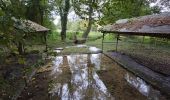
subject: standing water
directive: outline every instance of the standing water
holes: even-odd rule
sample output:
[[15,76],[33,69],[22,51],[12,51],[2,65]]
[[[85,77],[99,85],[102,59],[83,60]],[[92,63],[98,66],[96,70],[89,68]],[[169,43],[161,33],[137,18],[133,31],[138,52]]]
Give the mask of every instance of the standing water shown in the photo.
[[52,79],[51,87],[49,92],[50,96],[51,99],[55,99],[57,98],[63,100],[128,100],[126,99],[133,100],[166,100],[166,98],[162,96],[160,92],[157,90],[153,88],[143,80],[138,77],[127,71],[117,64],[114,61],[102,54],[82,54],[78,55],[69,55],[56,57],[53,63],[52,72],[51,70],[50,76]]

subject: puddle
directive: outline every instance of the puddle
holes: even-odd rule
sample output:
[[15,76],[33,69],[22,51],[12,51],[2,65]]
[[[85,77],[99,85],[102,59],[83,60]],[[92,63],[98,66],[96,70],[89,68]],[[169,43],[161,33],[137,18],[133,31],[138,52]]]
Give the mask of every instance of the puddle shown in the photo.
[[[102,81],[99,77],[96,72],[96,70],[99,70],[100,64],[101,63],[95,63],[98,62],[101,55],[102,54],[95,54],[89,55],[85,54],[83,55],[71,55],[65,56],[62,58],[61,56],[56,58],[54,62],[54,69],[51,73],[52,77],[54,77],[54,83],[52,83],[54,87],[52,88],[50,92],[54,98],[56,96],[61,98],[61,100],[65,100],[69,99],[73,100],[92,99],[98,99],[103,100],[110,99],[114,99],[108,91],[106,87]],[[65,67],[65,69],[61,70],[64,65]],[[58,77],[62,77],[63,78],[58,78]],[[62,63],[64,62],[65,64]]]
[[59,53],[61,53],[61,50],[54,50],[54,52]]
[[100,53],[102,52],[102,50],[98,48],[94,47],[89,47],[89,49],[91,52]]
[[78,45],[74,46],[68,46],[64,48],[72,48],[73,47],[78,48],[89,47],[86,45]]
[[59,53],[61,53],[63,49],[64,48],[56,48],[55,47],[54,52]]
[[141,78],[132,76],[133,75],[129,75],[128,72],[125,76],[126,81],[133,87],[137,89],[140,93],[147,97],[148,97],[149,100],[162,100],[161,97],[160,91],[154,89],[143,80]]
[[[115,100],[120,100],[124,99],[124,100],[128,98],[132,100],[144,100],[141,98],[152,100],[162,100],[162,98],[164,98],[159,91],[153,88],[143,80],[138,77],[135,76],[118,65],[110,59],[102,54],[82,54],[80,55],[73,55],[59,56],[55,58],[50,76],[52,79],[52,83],[49,85],[53,87],[51,87],[49,93],[50,93],[50,97],[54,99],[58,98],[61,100]],[[97,73],[100,72],[99,74]],[[109,74],[107,73],[110,72]]]
[[95,47],[84,45],[77,45],[75,46],[68,46],[64,48],[57,48],[53,51],[56,52],[58,54],[95,54],[100,53],[103,51],[100,49]]

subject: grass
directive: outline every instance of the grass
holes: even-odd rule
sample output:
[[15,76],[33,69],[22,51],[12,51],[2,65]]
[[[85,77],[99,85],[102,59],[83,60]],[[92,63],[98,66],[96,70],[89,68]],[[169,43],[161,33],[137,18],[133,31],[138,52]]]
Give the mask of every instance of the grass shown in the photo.
[[[161,56],[161,53],[165,55],[166,54],[170,54],[170,41],[166,39],[155,38],[146,36],[143,42],[143,36],[121,36],[120,38],[121,40],[118,45],[118,51],[123,52],[125,52],[131,54],[135,52],[137,53],[135,54],[139,54],[143,53],[143,55],[148,54],[147,51],[153,57],[152,55],[157,55],[156,52],[161,52],[160,54]],[[75,46],[75,44],[73,42],[73,34],[75,34],[75,32],[68,32],[67,34],[67,38],[65,42],[63,42],[60,40],[60,36],[59,32],[55,31],[52,31],[48,36],[47,42],[50,53],[53,49],[61,47],[64,48],[68,46]],[[102,49],[102,33],[96,32],[91,32],[88,37],[88,39],[85,45],[90,46],[94,46],[98,48]],[[107,36],[106,34],[104,41],[107,42],[115,42],[113,43],[104,43],[104,52],[111,50],[115,50],[116,48],[115,49],[116,36],[112,34],[108,34]],[[29,52],[34,52],[39,51],[37,52],[43,53],[45,49],[45,45],[43,44],[36,44],[32,45],[26,46],[26,51]],[[89,51],[87,47],[79,48],[72,47],[68,49],[64,49],[63,53],[65,54],[74,53],[89,53]],[[78,38],[81,38],[83,32],[78,32],[77,34]]]
[[64,54],[77,53],[90,53],[89,48],[87,47],[83,47],[79,48],[75,47],[68,47],[70,48],[66,48],[61,52]]
[[[142,64],[145,66],[147,66],[152,69],[161,73],[166,74],[170,74],[170,67],[169,69],[170,61],[170,43],[168,39],[164,39],[149,37],[145,37],[143,42],[143,36],[137,36],[139,37],[131,36],[121,36],[118,46],[118,52],[120,52],[127,55],[132,57],[133,59]],[[116,47],[115,43],[104,43],[104,52],[111,51],[109,50],[113,51],[117,48]],[[86,44],[90,46],[95,46],[99,48],[102,48],[101,43],[102,43],[102,39],[97,39],[99,40],[92,41],[88,41]],[[106,36],[105,41],[110,42],[116,42],[116,40],[114,37],[113,39],[109,38],[111,36],[107,35],[109,36]]]

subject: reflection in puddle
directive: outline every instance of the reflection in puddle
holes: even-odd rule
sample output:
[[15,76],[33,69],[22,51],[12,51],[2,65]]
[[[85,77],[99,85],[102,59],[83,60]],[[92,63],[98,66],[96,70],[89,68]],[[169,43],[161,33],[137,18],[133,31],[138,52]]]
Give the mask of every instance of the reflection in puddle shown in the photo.
[[[60,57],[56,57],[55,61],[54,62],[54,68],[52,72],[52,74],[54,74],[54,77],[56,77],[56,72],[58,76],[60,73],[62,77],[61,81],[60,79],[56,80],[56,83],[53,83],[53,87],[49,93],[51,93],[53,97],[53,95],[57,95],[62,99],[60,100],[74,99],[72,100],[91,99],[98,99],[100,100],[113,99],[113,97],[111,97],[110,92],[109,94],[106,87],[104,84],[97,74],[96,71],[100,67],[100,63],[96,63],[99,62],[100,62],[100,54],[96,54],[90,55],[85,54],[83,55],[70,55],[63,57],[65,58]],[[63,73],[61,67],[63,64],[63,60],[64,58],[64,63],[68,62],[69,68],[68,66],[68,71],[63,71]],[[91,63],[95,65],[95,68],[94,66],[90,67],[88,66],[91,66]],[[67,75],[69,71],[72,73],[67,76]],[[64,79],[68,77],[71,78],[69,79]],[[54,78],[56,79],[58,78]],[[59,79],[59,76],[58,77]]]
[[62,51],[60,50],[54,50],[54,52],[59,53]]
[[69,48],[74,47],[78,48],[89,47],[86,45],[78,45],[74,46],[68,46],[64,48]]
[[89,47],[89,50],[92,52],[102,52],[102,50],[98,48],[94,47]]
[[160,99],[161,95],[160,92],[154,89],[144,81],[140,78],[139,77],[135,77],[127,73],[125,76],[126,81],[132,86],[138,90],[138,91],[144,95],[150,100],[162,100]]
[[64,49],[62,48],[56,48],[55,47],[54,52],[58,53],[62,53],[60,52]]
[[127,81],[129,83],[134,87],[139,90],[139,92],[146,96],[148,96],[148,95],[150,91],[150,87],[141,79],[139,77],[135,78],[131,76],[127,73],[125,76],[125,78]]
[[[107,57],[101,54],[84,54],[80,55],[74,55],[60,56],[56,57],[54,61],[53,62],[54,65],[51,73],[52,81],[52,86],[49,92],[52,98],[57,99],[54,97],[58,97],[61,100],[112,100],[116,99],[121,100],[121,98],[125,100],[128,96],[129,99],[138,100],[138,99],[142,100],[145,100],[146,98],[149,100],[162,100],[164,99],[160,99],[161,95],[160,92],[154,89],[144,81],[138,77],[135,76],[119,66],[110,59]],[[104,76],[104,78],[99,77],[96,71],[100,71],[98,70],[102,70],[106,76]],[[105,87],[109,85],[104,84],[105,82],[109,84],[111,86],[107,87]],[[110,88],[114,88],[111,90],[111,94],[110,92]],[[110,71],[111,73],[109,74],[106,73]],[[111,72],[110,68],[113,68]],[[105,68],[100,68],[103,67],[103,64]],[[104,82],[101,80],[105,80]],[[108,91],[109,88],[109,93]]]
[[61,66],[62,67],[61,65],[63,64],[63,57],[61,56],[58,57],[57,56],[53,62],[54,65],[53,65],[51,74],[61,74],[62,72]]
[[101,58],[101,54],[91,54],[90,61],[91,59],[91,64],[94,64],[96,69],[99,70],[100,70],[101,59],[99,58]]
[[87,47],[87,45],[77,45],[74,47]]

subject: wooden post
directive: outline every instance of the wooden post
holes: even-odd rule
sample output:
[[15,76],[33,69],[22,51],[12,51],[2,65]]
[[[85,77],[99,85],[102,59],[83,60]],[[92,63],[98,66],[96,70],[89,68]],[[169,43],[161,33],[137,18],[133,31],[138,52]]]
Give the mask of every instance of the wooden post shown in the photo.
[[119,34],[118,32],[117,37],[116,48],[116,53],[118,49],[118,44],[119,38]]
[[144,44],[145,37],[144,35],[143,38],[143,42]]
[[45,42],[45,47],[46,45],[45,50],[46,53],[48,49],[47,46],[47,32],[43,33],[45,34],[44,36]]
[[104,37],[105,33],[103,33],[102,42],[102,53],[103,51],[103,45]]
[[145,36],[143,34],[143,39],[141,43],[141,46],[145,46],[144,45]]

